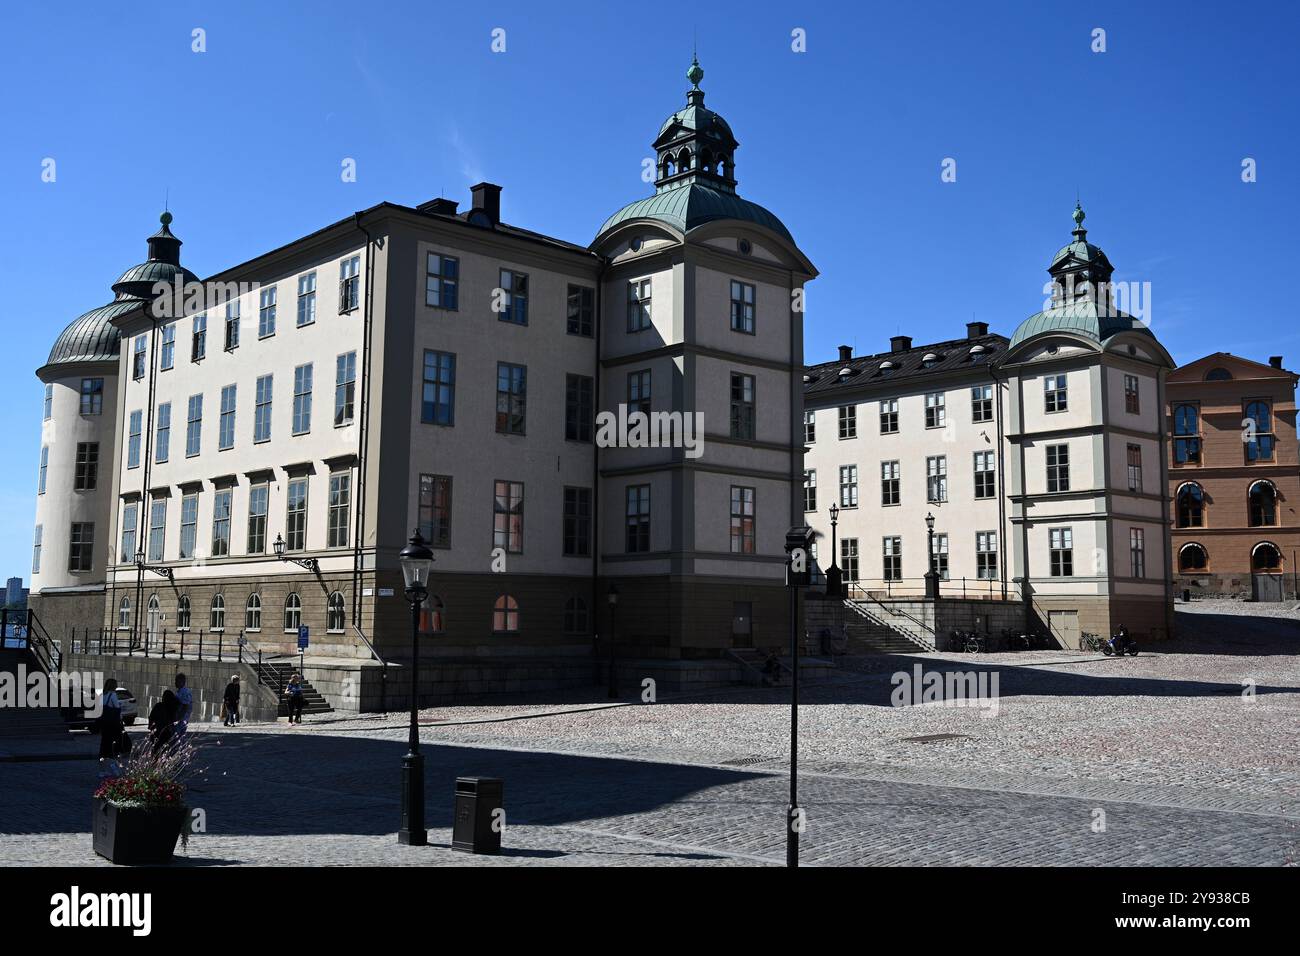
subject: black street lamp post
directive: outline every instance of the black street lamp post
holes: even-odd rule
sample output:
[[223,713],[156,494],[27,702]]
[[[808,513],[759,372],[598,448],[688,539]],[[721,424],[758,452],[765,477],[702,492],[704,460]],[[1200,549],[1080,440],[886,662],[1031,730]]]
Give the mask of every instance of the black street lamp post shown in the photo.
[[837,553],[836,532],[839,507],[833,502],[829,510],[832,529],[832,550],[831,563],[826,572],[826,593],[828,597],[843,597],[842,572],[837,565]]
[[925,519],[928,531],[928,555],[929,559],[928,570],[925,576],[925,595],[927,600],[937,600],[939,596],[939,586],[940,576],[937,570],[937,557],[934,551],[934,531],[935,519],[932,513],[928,513]]
[[787,553],[786,585],[790,593],[789,603],[791,678],[790,751],[790,780],[786,827],[786,867],[797,867],[799,863],[799,834],[803,828],[803,815],[798,803],[798,780],[797,771],[798,749],[799,659],[798,628],[799,588],[811,586],[811,563],[809,553],[812,540],[812,529],[805,525],[792,527],[786,534],[785,548]]
[[417,528],[399,556],[405,584],[405,594],[411,606],[412,620],[411,692],[408,752],[403,759],[402,768],[403,789],[401,826],[398,833],[398,843],[416,846],[427,845],[427,831],[425,824],[424,765],[419,749],[418,710],[419,644],[418,640],[420,609],[428,594],[429,573],[435,560]]
[[607,594],[610,616],[610,645],[608,667],[608,685],[607,696],[611,699],[618,697],[616,670],[615,644],[616,638],[616,613],[619,594],[616,584],[611,583]]

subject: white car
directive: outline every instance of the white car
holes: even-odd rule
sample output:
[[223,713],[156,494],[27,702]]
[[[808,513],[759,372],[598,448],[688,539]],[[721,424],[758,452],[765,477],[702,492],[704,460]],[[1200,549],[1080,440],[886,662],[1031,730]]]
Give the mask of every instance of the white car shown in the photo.
[[[132,727],[138,715],[138,704],[134,695],[126,688],[119,686],[115,692],[120,705],[123,724]],[[96,717],[93,708],[69,720],[70,729],[90,729]]]

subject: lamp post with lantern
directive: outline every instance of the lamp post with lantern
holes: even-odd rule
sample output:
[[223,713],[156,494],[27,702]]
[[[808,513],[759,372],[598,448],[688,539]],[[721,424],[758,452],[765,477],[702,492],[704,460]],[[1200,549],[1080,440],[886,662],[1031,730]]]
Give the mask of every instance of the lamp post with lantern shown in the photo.
[[608,684],[607,697],[612,699],[618,696],[617,686],[615,645],[616,637],[616,615],[619,593],[617,585],[611,582],[607,594],[610,617],[610,646],[608,668]]
[[826,572],[826,593],[828,597],[837,598],[843,596],[842,575],[841,569],[837,565],[837,545],[836,533],[839,510],[838,504],[832,503],[829,512],[832,530],[832,551],[831,562]]
[[927,513],[925,520],[928,533],[928,569],[925,575],[925,594],[927,600],[937,600],[939,596],[939,586],[940,576],[936,568],[937,560],[934,549],[934,534],[935,518],[932,513]]
[[429,577],[434,560],[433,553],[426,545],[417,527],[399,557],[405,585],[404,592],[411,607],[412,631],[410,724],[407,754],[402,761],[402,780],[403,784],[401,826],[398,833],[398,842],[406,845],[427,846],[427,830],[425,826],[424,762],[419,750],[418,712],[419,640],[418,642],[420,609],[428,594]]

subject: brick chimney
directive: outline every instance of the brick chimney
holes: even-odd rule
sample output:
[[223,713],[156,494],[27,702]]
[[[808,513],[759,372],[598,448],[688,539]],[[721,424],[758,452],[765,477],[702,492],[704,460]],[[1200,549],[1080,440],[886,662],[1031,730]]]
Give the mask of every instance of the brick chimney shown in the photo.
[[912,348],[912,337],[903,335],[897,335],[890,338],[891,352],[896,353],[907,351]]
[[850,361],[852,357],[852,348],[848,345],[841,345],[838,347],[839,355],[839,362],[846,363]]
[[494,225],[498,224],[500,220],[500,195],[502,187],[498,185],[486,182],[482,182],[471,187],[472,201],[472,211],[482,211]]
[[984,322],[973,321],[967,323],[967,339],[976,339],[988,335],[988,323]]
[[1283,367],[1282,362],[1284,357],[1280,356],[1271,356],[1269,359],[1269,363],[1273,368],[1281,370]]

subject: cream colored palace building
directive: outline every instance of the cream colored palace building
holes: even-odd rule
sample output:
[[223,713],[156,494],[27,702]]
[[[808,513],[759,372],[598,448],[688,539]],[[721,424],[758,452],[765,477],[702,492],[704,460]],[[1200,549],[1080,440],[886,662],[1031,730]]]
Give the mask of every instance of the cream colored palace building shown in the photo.
[[[1172,594],[1166,464],[1165,376],[1174,362],[1145,325],[1117,308],[1110,294],[1111,266],[1102,250],[1086,240],[1082,210],[1076,207],[1073,240],[1057,252],[1049,269],[1053,291],[1046,309],[1023,321],[1009,340],[972,321],[963,337],[916,347],[907,336],[895,336],[888,352],[856,357],[844,346],[837,360],[808,367],[805,377],[804,502],[807,520],[819,534],[820,565],[831,565],[830,506],[839,507],[834,559],[854,587],[878,597],[921,597],[930,560],[941,577],[940,596],[1024,601],[1031,626],[1047,630],[1071,646],[1083,630],[1107,636],[1121,623],[1137,634],[1158,637],[1172,632]],[[933,556],[930,551],[927,515],[934,518]]]
[[[686,106],[669,116],[655,137],[655,190],[609,217],[588,246],[561,241],[500,220],[500,186],[478,184],[468,210],[443,197],[415,206],[383,202],[206,278],[195,302],[159,295],[163,289],[200,280],[183,267],[169,213],[148,243],[148,258],[113,283],[114,300],[69,324],[39,372],[47,397],[34,546],[32,606],[51,635],[102,627],[136,643],[164,633],[291,652],[304,625],[313,656],[400,658],[410,645],[410,618],[396,558],[416,526],[436,552],[431,596],[421,616],[429,654],[617,654],[668,660],[713,657],[766,627],[785,632],[784,533],[801,518],[802,286],[817,273],[776,215],[737,195],[736,141],[725,119],[705,106],[698,63],[692,65]],[[599,447],[595,417],[618,408],[699,416],[703,444]],[[611,634],[608,594],[618,588],[617,629]]]

